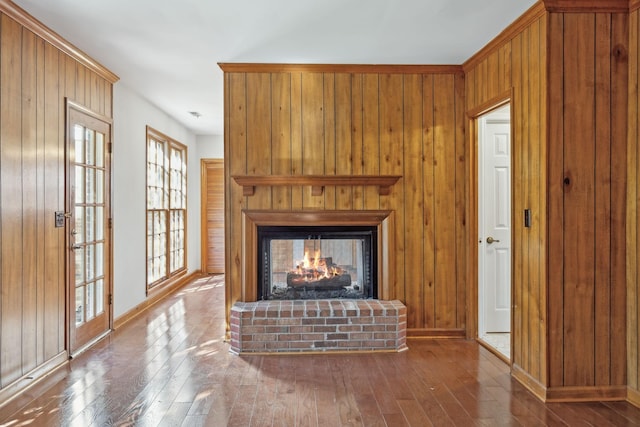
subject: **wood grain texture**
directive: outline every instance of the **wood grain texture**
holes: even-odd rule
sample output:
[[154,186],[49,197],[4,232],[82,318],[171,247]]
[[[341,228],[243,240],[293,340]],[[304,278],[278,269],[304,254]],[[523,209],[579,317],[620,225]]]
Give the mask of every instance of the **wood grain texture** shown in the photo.
[[640,95],[638,88],[640,81],[640,12],[637,8],[629,15],[629,81],[627,152],[626,227],[626,295],[627,323],[627,355],[626,359],[627,369],[627,385],[635,398],[635,402],[640,402],[637,396],[640,389],[640,273],[638,269],[640,264],[640,229],[639,225],[640,217],[640,212],[638,208],[640,203],[640,174],[638,170],[640,163]]
[[[392,294],[409,301],[415,309],[409,328],[451,328],[457,331],[464,327],[465,285],[459,278],[466,267],[463,244],[466,233],[465,182],[466,161],[464,154],[464,77],[460,74],[393,74],[320,72],[314,69],[312,73],[294,71],[290,73],[225,73],[225,84],[228,106],[225,112],[229,125],[225,139],[230,156],[224,156],[228,175],[227,200],[232,205],[227,228],[227,239],[234,239],[242,229],[236,209],[265,210],[394,210],[394,240]],[[277,144],[278,165],[283,165],[276,176],[315,176],[321,174],[338,179],[335,183],[325,182],[323,196],[313,196],[308,185],[272,186],[269,191],[291,192],[291,204],[272,199],[243,196],[242,188],[230,177],[252,175],[252,167],[247,163],[244,154],[261,149],[265,144]],[[229,302],[242,299],[240,264],[248,255],[229,241],[232,270],[228,275],[230,289]],[[377,187],[347,180],[346,177],[400,177],[387,194],[380,193]],[[242,107],[243,103],[270,106],[270,111],[247,120]],[[271,141],[258,142],[243,135],[262,134],[259,128],[270,128]],[[271,81],[269,94],[259,85],[245,91],[243,81]],[[443,305],[425,303],[424,289],[428,289],[433,301],[441,300]],[[292,126],[289,134],[271,129],[275,117],[280,130]],[[250,97],[260,95],[268,100],[252,101]],[[430,242],[424,241],[428,229]],[[430,150],[430,154],[423,156],[423,150]]]
[[32,372],[43,377],[53,368],[52,361],[59,360],[66,350],[66,331],[65,228],[55,228],[54,213],[65,209],[65,99],[81,98],[86,107],[93,107],[100,113],[112,112],[111,82],[96,69],[89,69],[86,64],[61,49],[54,40],[45,40],[12,11],[11,17],[3,13],[0,18],[0,162],[0,245],[2,252],[0,266],[0,312],[2,326],[0,333],[0,388],[19,391],[28,383],[22,380]]

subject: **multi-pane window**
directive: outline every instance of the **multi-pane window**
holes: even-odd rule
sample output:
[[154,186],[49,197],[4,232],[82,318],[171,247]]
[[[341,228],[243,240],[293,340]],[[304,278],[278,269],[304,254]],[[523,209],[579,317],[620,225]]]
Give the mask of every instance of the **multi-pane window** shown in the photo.
[[147,287],[150,288],[186,268],[186,220],[187,148],[178,142],[158,132],[147,126],[147,263]]

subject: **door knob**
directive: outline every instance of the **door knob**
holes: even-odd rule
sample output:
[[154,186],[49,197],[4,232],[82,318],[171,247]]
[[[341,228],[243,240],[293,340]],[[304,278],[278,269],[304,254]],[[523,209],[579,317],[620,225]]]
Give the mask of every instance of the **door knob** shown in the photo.
[[486,242],[489,244],[495,243],[496,242],[500,242],[500,240],[497,240],[490,236],[486,238]]

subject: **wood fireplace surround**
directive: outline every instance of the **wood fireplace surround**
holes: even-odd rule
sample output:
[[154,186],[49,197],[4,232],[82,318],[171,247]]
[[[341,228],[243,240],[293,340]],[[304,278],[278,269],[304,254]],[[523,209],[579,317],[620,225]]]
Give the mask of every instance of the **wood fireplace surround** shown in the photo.
[[258,226],[304,226],[308,225],[323,226],[376,226],[378,231],[377,258],[378,262],[377,293],[379,300],[391,300],[395,298],[392,285],[393,272],[391,269],[394,264],[390,258],[394,252],[393,235],[393,211],[389,210],[363,211],[284,211],[262,210],[243,210],[242,215],[242,238],[243,244],[242,275],[242,302],[250,302],[257,301],[258,263],[257,255],[258,231]]

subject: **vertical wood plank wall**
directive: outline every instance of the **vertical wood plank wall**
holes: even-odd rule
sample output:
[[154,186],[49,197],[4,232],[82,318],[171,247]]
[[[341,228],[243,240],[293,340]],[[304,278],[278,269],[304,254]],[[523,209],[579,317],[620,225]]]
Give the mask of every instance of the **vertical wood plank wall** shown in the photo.
[[626,224],[627,250],[626,258],[627,278],[627,384],[629,391],[629,398],[635,405],[640,406],[640,283],[639,277],[640,255],[640,238],[638,234],[640,218],[640,195],[639,190],[640,174],[638,169],[640,164],[640,92],[638,88],[640,81],[640,10],[636,9],[629,14],[629,93],[627,165],[627,220]]
[[549,213],[548,266],[549,348],[549,396],[556,396],[555,390],[568,387],[591,388],[605,396],[625,394],[624,386],[626,382],[625,217],[628,61],[628,14],[624,13],[549,13],[549,124],[548,159]]
[[[464,124],[464,80],[461,67],[458,72],[436,73],[377,72],[374,67],[365,72],[336,72],[331,70],[289,71],[285,68],[279,72],[225,71],[225,129],[226,217],[227,307],[241,299],[241,261],[243,257],[241,239],[241,209],[300,210],[304,209],[359,210],[393,209],[395,213],[395,276],[392,284],[396,296],[408,306],[408,328],[416,335],[436,330],[452,331],[458,335],[465,329],[466,210],[465,206],[466,176]],[[376,188],[356,186],[327,187],[321,196],[312,196],[310,187],[256,187],[255,195],[246,198],[231,176],[245,174],[402,175],[389,195],[379,195]]]
[[69,56],[4,13],[0,13],[0,322],[0,391],[65,352],[65,228],[54,228],[54,211],[65,211],[65,163],[65,96],[108,117],[112,117],[112,83]]
[[[512,114],[512,161],[513,209],[512,240],[513,263],[512,267],[513,289],[512,333],[513,347],[511,358],[515,370],[522,370],[541,385],[546,384],[546,321],[546,229],[546,146],[545,142],[547,97],[546,92],[546,41],[547,27],[545,14],[535,20],[502,44],[497,46],[469,67],[465,66],[466,78],[466,99],[467,111],[489,106],[492,100],[498,99],[505,94],[510,94]],[[531,209],[531,228],[525,228],[522,219],[524,209]],[[471,177],[471,185],[477,185],[477,177]],[[477,300],[468,303],[477,305]]]
[[[628,69],[628,15],[623,12],[546,13],[466,68],[466,108],[471,112],[512,89],[513,129],[514,246],[513,285],[513,362],[516,375],[521,371],[528,382],[548,400],[570,399],[581,393],[586,396],[616,398],[624,397],[626,344],[625,325],[625,191]],[[533,219],[532,228],[524,228],[521,219],[524,208],[532,209]]]

